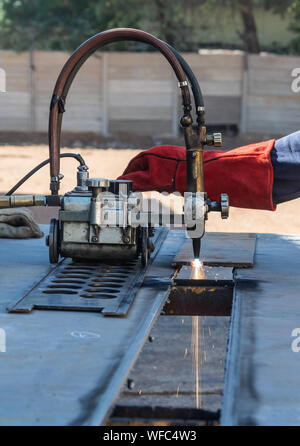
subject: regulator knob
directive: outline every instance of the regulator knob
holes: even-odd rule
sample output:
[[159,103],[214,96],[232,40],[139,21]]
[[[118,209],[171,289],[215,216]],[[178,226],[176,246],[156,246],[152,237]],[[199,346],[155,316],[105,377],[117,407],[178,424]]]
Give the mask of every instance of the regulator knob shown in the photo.
[[88,178],[86,181],[86,185],[91,188],[98,188],[105,189],[109,188],[110,184],[110,182],[108,179],[102,178]]
[[216,147],[222,147],[223,142],[222,139],[222,134],[220,133],[214,133],[213,136],[213,145]]
[[205,141],[207,145],[212,146],[218,147],[222,147],[222,134],[220,133],[212,133],[214,134],[210,134],[206,135],[206,141]]

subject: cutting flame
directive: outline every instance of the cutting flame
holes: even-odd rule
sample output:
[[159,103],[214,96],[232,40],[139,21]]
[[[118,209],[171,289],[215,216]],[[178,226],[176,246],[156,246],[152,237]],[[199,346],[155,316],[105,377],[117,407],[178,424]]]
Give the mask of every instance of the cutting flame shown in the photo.
[[192,261],[192,266],[195,268],[200,269],[202,265],[202,262],[198,259],[200,258],[195,258],[193,262]]
[[200,261],[199,258],[195,258],[193,262],[192,261],[191,279],[203,279],[205,274],[203,266],[203,262]]

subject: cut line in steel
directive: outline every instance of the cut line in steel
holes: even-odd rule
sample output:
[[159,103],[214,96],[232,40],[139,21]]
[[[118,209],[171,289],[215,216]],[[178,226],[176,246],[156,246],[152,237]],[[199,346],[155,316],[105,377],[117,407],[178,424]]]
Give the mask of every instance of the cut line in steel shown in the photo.
[[183,266],[174,279],[170,291],[167,302],[164,308],[164,315],[213,316],[226,316],[230,315],[232,303],[233,289],[234,283],[232,267],[212,267],[203,265],[199,268],[188,266]]
[[118,405],[114,408],[109,422],[116,426],[118,422],[127,421],[135,422],[139,421],[154,421],[152,420],[168,421],[168,425],[173,422],[181,421],[183,423],[196,423],[203,422],[209,425],[219,423],[220,414],[219,410],[215,412],[203,409],[197,409],[180,407],[146,406],[131,406]]
[[[121,263],[100,264],[86,263],[75,263],[70,259],[64,259],[28,293],[8,308],[8,312],[28,313],[34,309],[57,310],[89,311],[100,312],[106,316],[122,316],[126,315],[133,301],[137,291],[142,285],[147,268],[142,266],[139,259],[132,260]],[[167,229],[161,229],[155,232],[154,241],[155,249],[151,256],[149,264],[153,261],[167,233]]]

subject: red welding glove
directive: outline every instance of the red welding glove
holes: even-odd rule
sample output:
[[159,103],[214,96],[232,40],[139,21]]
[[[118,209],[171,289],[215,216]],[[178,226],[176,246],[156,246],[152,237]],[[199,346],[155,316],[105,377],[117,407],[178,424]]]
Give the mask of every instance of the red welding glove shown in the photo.
[[[273,169],[270,156],[275,140],[270,140],[234,149],[226,152],[214,150],[204,151],[205,190],[212,201],[220,201],[220,193],[228,193],[230,205],[236,207],[269,210],[276,210],[272,198],[273,176]],[[139,154],[131,160],[120,179],[133,180],[133,189],[137,191],[147,191],[172,192],[177,191],[183,194],[186,190],[186,150],[182,147],[165,145],[154,147]]]

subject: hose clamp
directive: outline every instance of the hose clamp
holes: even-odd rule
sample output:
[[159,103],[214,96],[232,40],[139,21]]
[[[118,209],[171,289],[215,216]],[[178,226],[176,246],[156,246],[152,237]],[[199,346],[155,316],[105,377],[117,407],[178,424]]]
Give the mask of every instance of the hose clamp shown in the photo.
[[178,87],[180,88],[184,88],[182,87],[188,86],[188,82],[186,81],[180,81],[182,82],[178,82]]

